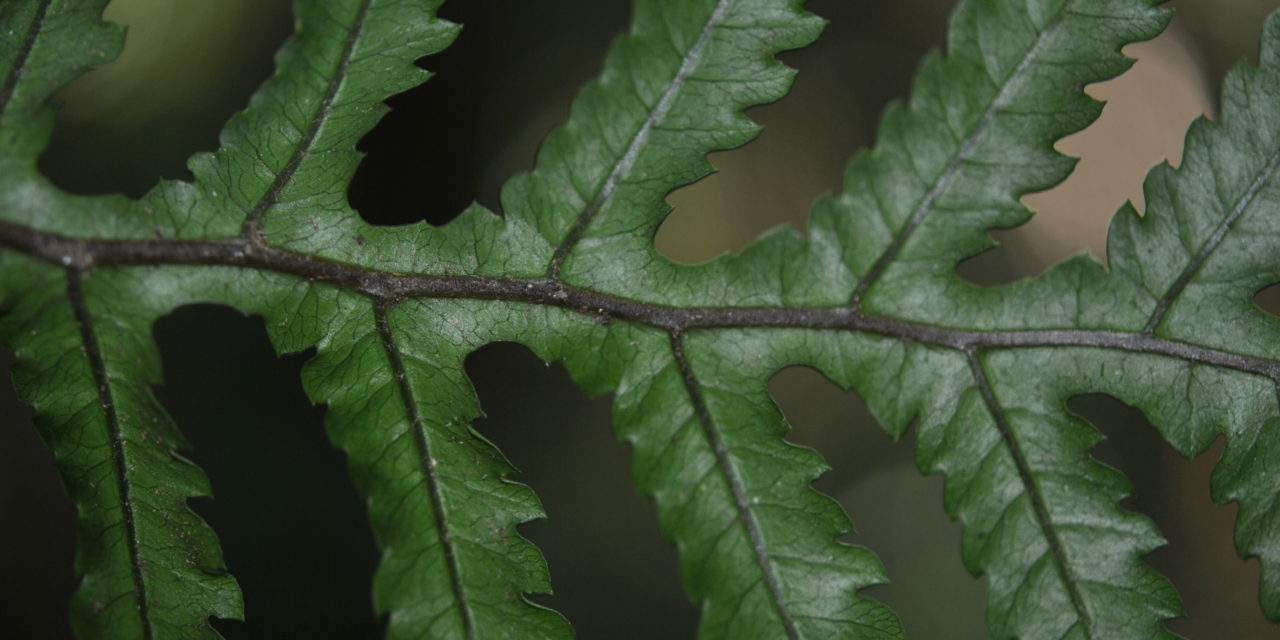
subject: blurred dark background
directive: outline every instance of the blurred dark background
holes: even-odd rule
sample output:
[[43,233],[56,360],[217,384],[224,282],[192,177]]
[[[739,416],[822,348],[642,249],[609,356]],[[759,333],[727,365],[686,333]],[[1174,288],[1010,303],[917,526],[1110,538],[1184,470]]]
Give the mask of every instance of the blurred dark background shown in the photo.
[[[327,445],[321,424],[324,411],[307,402],[297,378],[307,353],[275,358],[260,321],[214,305],[179,309],[154,327],[166,377],[157,394],[193,443],[190,455],[209,475],[217,498],[191,504],[218,532],[228,564],[245,591],[247,621],[214,623],[229,638],[377,638],[383,625],[371,613],[368,585],[378,558],[360,501],[346,475],[343,456]],[[445,4],[441,15],[466,25],[453,47],[420,63],[438,74],[426,85],[390,101],[393,111],[359,146],[367,153],[348,195],[362,216],[374,224],[443,223],[474,199],[496,210],[501,183],[531,166],[538,142],[566,113],[574,92],[597,72],[605,50],[628,23],[624,0],[457,0]],[[609,398],[584,398],[558,365],[546,366],[521,346],[501,343],[480,349],[467,363],[488,417],[477,425],[522,471],[514,478],[534,486],[551,517],[520,527],[546,553],[557,594],[536,599],[565,613],[583,638],[693,637],[697,610],[682,596],[673,549],[659,538],[652,505],[629,488],[627,453],[608,428]],[[766,128],[758,142],[711,158],[721,173],[671,195],[676,211],[659,232],[659,249],[678,261],[700,261],[741,247],[770,225],[802,223],[813,198],[837,188],[845,161],[870,140],[886,102],[902,98],[922,54],[942,45],[949,0],[811,0],[807,8],[831,20],[819,44],[781,57],[802,72],[789,99],[750,111]],[[216,147],[219,127],[272,71],[272,52],[292,29],[288,4],[280,0],[116,0],[107,17],[131,25],[129,45],[117,62],[94,71],[61,92],[58,126],[40,168],[62,188],[81,193],[143,193],[162,178],[187,179],[186,156]],[[1025,228],[999,234],[1005,245],[963,265],[965,277],[990,284],[1035,273],[1051,262],[1086,248],[1101,256],[1107,218],[1125,198],[1140,199],[1139,179],[1151,165],[1165,157],[1177,162],[1185,123],[1214,108],[1215,87],[1228,65],[1253,54],[1261,20],[1280,0],[1174,2],[1179,17],[1166,37],[1127,50],[1141,59],[1132,74],[1089,90],[1110,103],[1101,123],[1058,146],[1085,159],[1067,186],[1026,200],[1042,214]],[[777,374],[770,387],[794,428],[789,439],[817,448],[835,468],[815,485],[841,501],[859,532],[846,540],[871,547],[883,558],[893,583],[866,591],[897,609],[911,638],[984,638],[982,580],[972,580],[959,564],[959,530],[941,511],[941,479],[920,477],[912,462],[911,436],[897,446],[875,426],[856,394],[842,392],[811,370],[794,367]],[[1124,505],[1150,515],[1171,542],[1146,558],[1176,583],[1190,615],[1168,625],[1191,638],[1280,638],[1256,606],[1257,566],[1235,558],[1230,534],[1236,508],[1211,504],[1207,479],[1221,446],[1189,462],[1170,450],[1136,411],[1107,398],[1089,396],[1071,403],[1109,436],[1095,455],[1130,475],[1136,494]],[[74,516],[46,450],[8,383],[9,352],[0,356],[0,638],[70,638],[65,605],[73,588]]]

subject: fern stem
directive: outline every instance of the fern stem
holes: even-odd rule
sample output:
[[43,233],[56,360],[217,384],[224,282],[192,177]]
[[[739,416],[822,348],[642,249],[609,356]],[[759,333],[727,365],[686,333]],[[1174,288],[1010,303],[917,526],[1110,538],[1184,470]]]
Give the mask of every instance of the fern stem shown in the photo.
[[603,319],[621,319],[670,331],[698,328],[808,328],[859,331],[955,349],[1071,346],[1107,348],[1158,355],[1265,376],[1280,385],[1280,362],[1134,332],[1081,329],[983,330],[955,329],[859,313],[843,307],[675,307],[629,299],[573,287],[545,278],[527,279],[473,276],[417,275],[380,271],[270,247],[253,247],[242,239],[222,241],[172,241],[92,240],[44,232],[0,221],[0,244],[46,262],[85,269],[98,265],[148,265],[171,264],[237,266],[269,270],[358,291],[376,300],[392,302],[413,298],[453,298],[518,301],[571,309]]

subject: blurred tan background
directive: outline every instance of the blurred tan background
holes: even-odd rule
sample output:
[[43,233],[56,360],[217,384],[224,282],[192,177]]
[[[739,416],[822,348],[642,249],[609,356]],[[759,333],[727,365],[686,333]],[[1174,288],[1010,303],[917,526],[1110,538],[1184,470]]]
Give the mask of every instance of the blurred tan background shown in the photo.
[[[360,503],[320,428],[321,410],[309,407],[296,378],[305,355],[274,359],[260,321],[210,306],[178,310],[155,327],[167,376],[158,394],[194,443],[194,458],[210,475],[218,499],[192,505],[218,530],[229,564],[245,589],[248,621],[216,623],[228,638],[379,638],[380,623],[369,613],[368,579],[377,558]],[[573,93],[596,73],[608,43],[627,25],[624,0],[453,1],[441,13],[466,25],[454,47],[421,63],[439,74],[423,87],[391,101],[393,113],[360,144],[366,156],[349,198],[373,223],[444,222],[474,198],[497,210],[499,188],[512,174],[530,168],[538,142],[565,114]],[[631,492],[625,450],[608,431],[608,398],[583,399],[559,366],[545,367],[521,346],[493,345],[472,356],[468,367],[489,417],[477,426],[503,449],[543,500],[551,519],[521,527],[547,554],[557,595],[537,599],[566,613],[583,638],[693,637],[697,611],[682,598],[672,549],[659,539],[651,505]],[[807,7],[832,21],[817,45],[782,57],[802,72],[789,99],[750,112],[767,129],[746,148],[711,156],[720,173],[671,195],[675,211],[658,233],[659,250],[675,260],[692,263],[740,248],[777,223],[803,228],[808,207],[818,195],[838,188],[844,164],[856,149],[868,145],[886,101],[905,97],[911,75],[924,51],[942,46],[949,0],[812,0]],[[288,5],[280,0],[115,0],[106,16],[132,26],[124,55],[66,88],[53,144],[40,165],[56,183],[76,192],[141,194],[161,176],[186,179],[185,157],[216,145],[218,129],[271,71],[271,53],[291,29]],[[1164,37],[1125,50],[1140,60],[1129,74],[1088,91],[1109,103],[1097,125],[1058,144],[1063,152],[1083,157],[1075,174],[1061,188],[1024,199],[1040,215],[1020,229],[997,233],[1003,245],[962,265],[962,275],[980,284],[996,284],[1039,272],[1061,258],[1086,250],[1103,259],[1107,219],[1128,198],[1141,205],[1141,177],[1158,161],[1178,162],[1186,123],[1215,109],[1216,87],[1229,64],[1254,55],[1262,19],[1280,0],[1173,1],[1178,16]],[[899,611],[910,638],[983,638],[983,582],[969,578],[959,561],[959,530],[941,511],[941,479],[920,477],[912,462],[911,435],[895,446],[874,424],[856,395],[839,391],[813,371],[791,367],[775,377],[770,388],[795,428],[789,439],[817,448],[835,468],[815,485],[840,500],[860,532],[846,540],[871,547],[883,558],[893,584],[867,590]],[[1110,399],[1093,397],[1072,402],[1110,437],[1095,453],[1131,477],[1137,495],[1124,504],[1155,518],[1171,544],[1146,558],[1175,582],[1189,614],[1168,627],[1191,638],[1275,638],[1280,630],[1263,619],[1256,604],[1257,564],[1235,558],[1230,529],[1236,509],[1211,504],[1207,479],[1220,446],[1188,463],[1163,444],[1138,413]],[[65,603],[73,587],[74,520],[45,450],[12,395],[5,352],[0,397],[0,573],[5,576],[0,635],[19,638],[67,637]]]

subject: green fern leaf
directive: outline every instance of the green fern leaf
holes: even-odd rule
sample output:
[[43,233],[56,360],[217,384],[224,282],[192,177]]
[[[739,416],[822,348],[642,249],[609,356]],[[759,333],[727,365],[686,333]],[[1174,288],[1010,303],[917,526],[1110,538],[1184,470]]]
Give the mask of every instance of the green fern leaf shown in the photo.
[[377,228],[364,223],[344,198],[359,158],[354,144],[386,110],[381,101],[426,79],[413,61],[447,47],[458,29],[435,16],[438,1],[334,0],[298,3],[298,30],[277,56],[277,72],[223,131],[220,148],[191,159],[193,182],[166,181],[139,200],[64,194],[36,172],[35,161],[50,132],[49,93],[119,48],[119,30],[97,21],[103,2],[13,0],[0,9],[0,211],[0,340],[18,354],[15,377],[79,510],[81,587],[73,600],[73,625],[82,637],[209,637],[209,617],[240,618],[240,592],[222,562],[213,533],[185,504],[210,492],[204,476],[176,452],[188,445],[149,392],[160,373],[149,327],[184,303],[213,302],[263,317],[278,352],[317,350],[302,376],[312,401],[327,405],[329,439],[345,452],[383,554],[373,595],[395,638],[571,638],[567,620],[525,598],[552,590],[545,561],[515,526],[544,515],[532,490],[506,479],[514,468],[469,424],[482,414],[464,367],[466,355],[492,341],[520,341],[548,362],[559,360],[589,393],[613,392],[616,433],[634,447],[634,483],[656,501],[662,532],[677,545],[684,588],[702,610],[700,638],[902,638],[897,615],[857,591],[887,579],[872,551],[836,541],[853,528],[837,504],[808,487],[827,467],[815,452],[783,441],[787,427],[765,386],[779,368],[804,363],[862,394],[887,431],[898,438],[915,425],[919,467],[946,476],[946,510],[965,526],[965,566],[989,579],[987,618],[995,638],[1158,638],[1181,607],[1171,585],[1139,560],[1163,542],[1152,522],[1117,506],[1130,490],[1124,477],[1089,456],[1100,435],[1065,409],[1070,396],[1102,391],[1140,408],[1180,453],[1195,455],[1224,433],[1228,446],[1212,483],[1217,500],[1240,502],[1237,547],[1263,561],[1261,600],[1267,616],[1280,620],[1280,509],[1277,321],[1251,305],[1253,292],[1280,279],[1273,202],[1280,157],[1280,18],[1268,22],[1261,64],[1228,77],[1221,122],[1193,125],[1183,168],[1158,167],[1147,181],[1148,213],[1123,210],[1112,225],[1110,272],[1087,258],[1073,259],[1035,279],[987,289],[967,284],[954,273],[957,263],[991,246],[989,231],[1027,220],[1021,196],[1060,183],[1074,166],[1052,144],[1091,123],[1101,109],[1081,89],[1126,69],[1120,47],[1158,34],[1167,18],[1153,0],[967,0],[953,15],[947,53],[926,59],[909,101],[886,112],[878,145],[849,164],[842,193],[818,202],[806,238],[788,230],[769,234],[744,252],[692,267],[668,262],[651,246],[670,191],[708,175],[707,153],[747,143],[758,131],[742,110],[783,97],[793,77],[773,56],[812,42],[822,24],[792,0],[637,0],[631,27],[543,147],[533,170],[505,185],[500,216],[475,204],[445,227]]

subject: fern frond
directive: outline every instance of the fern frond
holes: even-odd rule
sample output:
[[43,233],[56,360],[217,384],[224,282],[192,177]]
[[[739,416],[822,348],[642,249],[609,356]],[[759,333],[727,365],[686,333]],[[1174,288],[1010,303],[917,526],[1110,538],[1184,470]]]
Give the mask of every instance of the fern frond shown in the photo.
[[707,175],[706,153],[746,143],[758,130],[742,110],[783,96],[793,75],[773,56],[813,41],[821,24],[794,0],[636,0],[633,24],[540,152],[534,170],[506,184],[501,217],[476,204],[445,227],[378,228],[365,224],[345,201],[360,138],[386,110],[381,101],[426,79],[414,60],[446,47],[458,29],[435,16],[438,0],[328,0],[298,3],[298,31],[277,57],[277,72],[223,131],[220,149],[191,159],[194,182],[164,181],[141,200],[64,194],[34,170],[51,121],[44,102],[55,88],[118,49],[119,31],[96,21],[103,2],[13,0],[0,10],[0,148],[0,339],[18,353],[17,380],[80,511],[82,585],[71,614],[78,634],[94,637],[209,637],[209,616],[240,617],[240,592],[222,564],[213,533],[185,507],[188,497],[209,495],[204,476],[175,452],[187,445],[149,392],[159,373],[149,327],[181,304],[212,301],[263,317],[277,351],[317,350],[302,377],[311,399],[327,405],[329,437],[346,452],[383,555],[373,589],[393,638],[570,638],[569,622],[526,598],[551,591],[547,566],[516,525],[544,515],[530,488],[506,480],[512,465],[469,424],[482,414],[463,366],[467,354],[493,341],[520,341],[548,362],[560,361],[588,393],[615,393],[615,431],[635,448],[635,484],[656,500],[661,528],[678,547],[684,588],[703,611],[699,637],[901,638],[897,615],[857,590],[888,579],[872,552],[836,540],[853,528],[837,504],[808,486],[826,467],[816,452],[784,442],[786,427],[765,386],[779,368],[806,363],[859,394],[895,438],[915,427],[919,467],[946,475],[946,510],[963,523],[965,566],[989,578],[988,621],[997,638],[1169,638],[1163,622],[1181,612],[1173,588],[1139,559],[1164,541],[1149,520],[1117,506],[1130,490],[1124,478],[1089,456],[1100,435],[1065,408],[1075,394],[1104,392],[1140,408],[1179,451],[1193,456],[1223,433],[1228,445],[1213,481],[1216,499],[1241,503],[1236,541],[1242,554],[1261,558],[1263,610],[1280,619],[1280,507],[1277,321],[1252,305],[1253,292],[1280,279],[1275,185],[1280,166],[1280,17],[1268,23],[1260,66],[1237,69],[1227,80],[1222,121],[1192,126],[1183,168],[1158,167],[1147,180],[1148,213],[1124,209],[1113,224],[1110,272],[1088,258],[1073,259],[1037,278],[1002,287],[976,288],[954,274],[958,262],[992,245],[987,232],[1028,219],[1019,197],[1061,182],[1074,163],[1052,147],[1101,111],[1082,88],[1124,71],[1123,45],[1154,36],[1167,20],[1152,0],[966,0],[952,18],[947,53],[926,59],[910,100],[885,114],[876,148],[854,157],[840,193],[817,204],[807,238],[786,230],[769,234],[741,254],[694,266],[674,265],[651,247],[670,191]]

